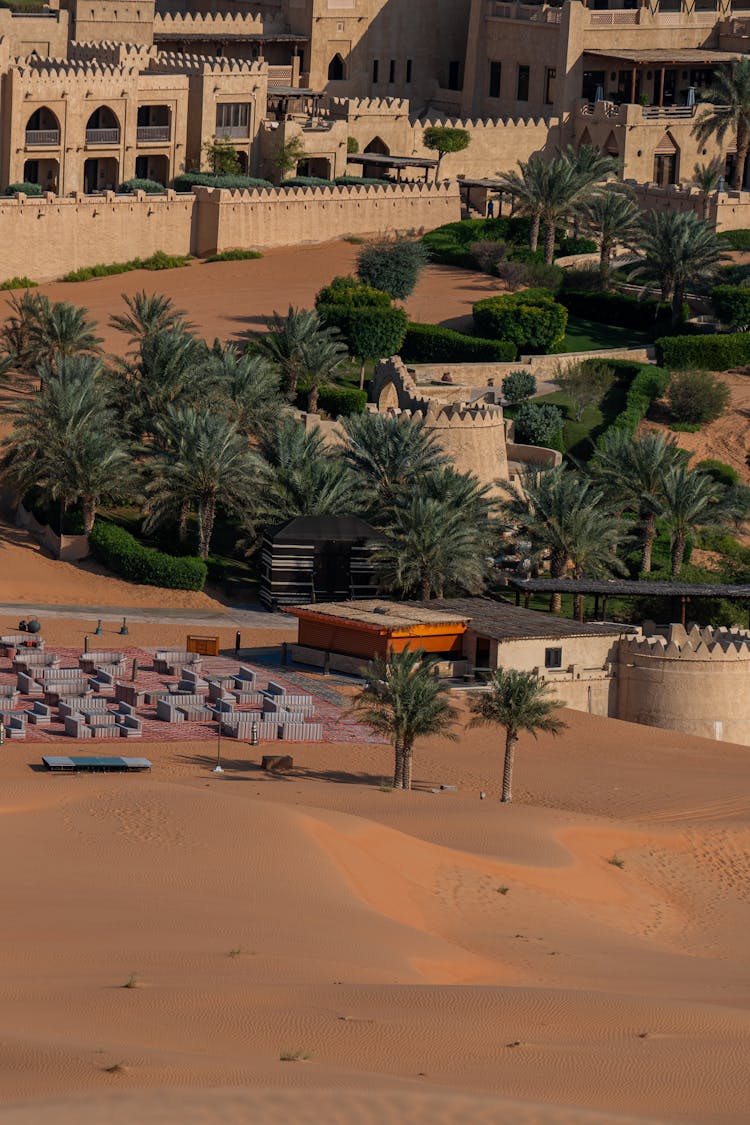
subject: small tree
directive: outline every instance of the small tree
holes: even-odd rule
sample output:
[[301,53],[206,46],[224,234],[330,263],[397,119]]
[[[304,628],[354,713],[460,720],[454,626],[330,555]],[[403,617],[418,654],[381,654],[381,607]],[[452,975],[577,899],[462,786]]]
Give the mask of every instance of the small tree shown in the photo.
[[502,395],[512,405],[521,404],[536,395],[537,386],[535,377],[529,372],[520,369],[511,372],[502,380]]
[[287,177],[289,173],[295,171],[299,162],[306,157],[306,153],[302,140],[298,137],[292,137],[284,144],[283,144],[275,156],[273,162],[279,171],[282,180]]
[[611,367],[599,360],[574,362],[565,368],[559,367],[554,376],[554,380],[571,401],[576,421],[580,421],[587,406],[600,402],[613,385],[614,373]]
[[353,708],[366,724],[389,739],[394,749],[394,789],[411,789],[413,748],[417,738],[433,734],[455,741],[457,736],[450,730],[457,713],[447,700],[448,686],[435,675],[435,660],[426,657],[423,651],[406,648],[400,653],[390,652],[387,659],[378,658],[368,667],[369,683],[354,699]]
[[533,445],[549,447],[558,439],[563,423],[563,412],[556,406],[549,403],[542,403],[524,402],[517,412],[515,420],[516,436],[521,441]]
[[494,240],[481,240],[470,244],[469,251],[474,261],[480,270],[489,274],[496,274],[498,265],[506,260],[507,248],[505,242]]
[[359,148],[359,144],[356,138],[350,135],[347,139],[347,153],[353,155],[358,154],[360,150]]
[[351,355],[360,360],[360,390],[364,387],[365,362],[397,354],[405,338],[408,325],[408,317],[403,309],[394,307],[388,294],[358,282],[354,277],[335,277],[333,282],[317,294],[316,307],[321,318],[325,324],[339,329]]
[[715,313],[723,323],[729,325],[733,330],[746,331],[750,330],[750,289],[738,286],[728,285],[718,285],[712,290],[711,299]]
[[687,370],[673,374],[667,394],[671,412],[674,420],[681,423],[702,425],[717,419],[726,409],[730,400],[730,393],[728,385],[709,372],[700,370]]
[[423,131],[423,143],[425,147],[438,153],[437,165],[435,171],[435,181],[439,178],[441,163],[444,155],[463,151],[469,146],[471,139],[470,133],[463,129],[445,126],[430,126]]
[[237,149],[228,141],[220,139],[204,143],[203,148],[206,162],[211,173],[217,175],[237,175],[240,171],[240,164]]
[[388,294],[393,298],[403,300],[413,292],[418,282],[421,271],[428,261],[428,251],[421,241],[398,239],[394,241],[382,241],[369,244],[360,251],[357,261],[357,274],[362,282]]
[[502,793],[501,802],[510,803],[512,799],[512,778],[515,748],[521,731],[529,731],[536,739],[538,730],[557,736],[567,724],[557,717],[556,713],[562,705],[560,701],[550,698],[552,686],[532,673],[513,670],[498,669],[491,678],[488,692],[474,694],[470,704],[473,715],[469,727],[484,725],[502,726],[506,731]]

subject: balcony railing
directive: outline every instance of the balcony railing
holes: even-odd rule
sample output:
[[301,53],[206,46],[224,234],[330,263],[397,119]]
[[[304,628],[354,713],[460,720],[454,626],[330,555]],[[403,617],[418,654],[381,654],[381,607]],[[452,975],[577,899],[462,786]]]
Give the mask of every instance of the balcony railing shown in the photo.
[[96,129],[86,129],[86,145],[111,145],[120,143],[120,128],[98,128]]
[[561,24],[561,12],[559,8],[552,9],[536,5],[524,5],[517,3],[498,2],[498,0],[490,0],[488,12],[489,16],[494,18],[553,24]]
[[216,126],[215,135],[216,139],[247,139],[249,136],[249,124],[244,125],[226,126]]
[[153,126],[137,126],[137,140],[140,142],[164,142],[170,140],[170,125],[155,125]]
[[25,139],[26,146],[55,147],[60,144],[60,129],[48,129],[46,130],[26,130]]

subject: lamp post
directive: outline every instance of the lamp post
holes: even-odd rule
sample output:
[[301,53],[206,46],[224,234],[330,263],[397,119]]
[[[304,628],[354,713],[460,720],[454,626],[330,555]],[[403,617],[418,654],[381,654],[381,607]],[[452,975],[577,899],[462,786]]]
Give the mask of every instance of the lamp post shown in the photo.
[[212,771],[216,774],[221,774],[224,772],[221,764],[221,753],[222,713],[218,708],[215,713],[217,717],[217,756],[216,765]]

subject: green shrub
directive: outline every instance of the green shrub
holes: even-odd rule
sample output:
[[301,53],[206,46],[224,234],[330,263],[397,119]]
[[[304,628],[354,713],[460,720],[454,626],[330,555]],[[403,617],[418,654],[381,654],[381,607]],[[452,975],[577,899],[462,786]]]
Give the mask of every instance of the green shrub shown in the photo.
[[554,447],[559,440],[564,418],[563,413],[560,408],[550,403],[543,403],[525,402],[519,408],[515,416],[515,426],[516,440],[521,443],[547,447]]
[[564,237],[559,240],[556,256],[561,257],[595,253],[598,249],[598,245],[596,241],[582,237]]
[[723,323],[740,330],[747,331],[750,326],[750,289],[745,287],[730,285],[719,285],[712,290],[711,299],[714,310],[717,316]]
[[536,380],[532,373],[521,369],[510,372],[502,381],[502,395],[512,405],[519,404],[536,395],[537,385]]
[[284,189],[288,188],[305,187],[334,187],[333,180],[316,177],[306,176],[293,176],[282,180],[279,187]]
[[669,385],[667,394],[672,416],[677,423],[695,424],[699,426],[715,420],[726,410],[730,399],[729,386],[708,371],[697,369],[678,372],[673,375]]
[[262,252],[236,248],[223,251],[209,256],[205,258],[205,262],[219,262],[230,261],[253,260],[263,258]]
[[362,282],[387,293],[394,299],[405,299],[414,291],[421,271],[427,263],[428,257],[427,251],[421,242],[404,239],[398,239],[394,241],[381,241],[367,244],[360,252],[357,259],[357,274]]
[[467,268],[474,268],[474,261],[471,252],[472,244],[484,241],[500,241],[513,244],[528,241],[529,233],[529,219],[500,217],[496,218],[464,220],[444,225],[424,235],[421,242],[428,250],[432,261]]
[[672,422],[670,425],[670,430],[674,432],[693,433],[699,432],[702,428],[700,423]]
[[706,473],[710,476],[717,482],[728,487],[739,483],[739,473],[732,466],[717,459],[710,458],[703,460],[696,464],[695,468]]
[[97,520],[90,536],[90,544],[93,554],[109,569],[131,581],[143,584],[175,589],[202,590],[208,574],[206,564],[202,559],[189,557],[178,558],[154,549],[142,546],[130,533],[117,525]]
[[44,193],[41,185],[35,183],[25,182],[19,182],[8,185],[4,193],[9,196],[21,193],[31,197],[39,197]]
[[330,284],[319,291],[315,299],[316,307],[319,311],[322,307],[335,305],[347,308],[364,307],[378,307],[389,308],[392,304],[392,299],[388,293],[361,282],[352,275],[335,276]]
[[391,186],[391,181],[381,178],[361,177],[349,175],[343,175],[335,178],[335,186],[345,186],[350,187],[365,186],[386,187]]
[[[670,373],[662,368],[645,364],[639,365],[614,361],[612,365],[617,379],[632,377],[626,399],[626,409],[613,421],[613,426],[635,433],[639,423],[646,415],[653,402],[662,397],[665,393],[670,380]],[[631,372],[632,368],[638,368],[634,376]]]
[[507,362],[515,360],[517,353],[516,346],[511,341],[489,340],[463,334],[441,326],[410,322],[401,349],[401,357],[405,362],[426,363],[460,363]]
[[555,295],[559,292],[563,285],[565,271],[555,265],[532,259],[523,263],[512,261],[510,265],[522,265],[525,273],[525,283],[532,287],[546,289]]
[[[649,298],[641,299],[634,295],[625,293],[584,290],[572,290],[564,288],[558,299],[572,315],[584,317],[590,320],[619,327],[642,329],[651,325],[655,327],[668,327],[671,323],[671,307],[668,303]],[[689,311],[686,303],[683,307],[683,319],[687,318]]]
[[367,392],[356,388],[328,385],[322,385],[319,390],[318,404],[320,408],[333,417],[354,415],[364,412],[367,402]]
[[139,269],[157,271],[187,266],[190,260],[188,256],[180,256],[168,255],[162,251],[156,251],[150,258],[144,259],[136,258],[126,262],[103,264],[99,264],[89,267],[82,267],[63,276],[60,280],[66,282],[81,282],[100,277],[112,276]]
[[0,290],[3,291],[37,287],[38,283],[25,276],[14,276],[0,283]]
[[185,172],[174,179],[174,189],[179,192],[191,192],[195,186],[213,187],[234,190],[272,189],[274,185],[268,180],[239,175],[221,175],[209,173]]
[[739,229],[735,230],[722,232],[718,235],[721,241],[732,250],[739,251],[745,251],[750,250],[750,229]]
[[163,194],[166,188],[160,183],[156,181],[148,179],[142,179],[137,177],[124,181],[119,188],[119,192],[126,194],[142,191],[148,194]]
[[556,302],[550,291],[539,289],[530,289],[519,293],[494,296],[475,303],[473,307],[474,324],[477,334],[483,337],[512,341],[520,351],[539,353],[549,352],[562,342],[565,335],[568,314],[564,306]]
[[344,338],[350,354],[362,360],[378,359],[397,354],[403,342],[409,319],[403,309],[394,307],[388,294],[359,282],[353,277],[335,277],[331,284],[320,291],[316,298],[316,307],[322,319],[327,325],[338,328]]
[[347,139],[347,154],[355,154],[359,153],[359,143],[355,137],[349,136]]
[[735,333],[688,336],[664,337],[656,340],[657,361],[663,366],[674,369],[697,368],[718,371],[724,371],[739,366],[750,364],[750,333]]

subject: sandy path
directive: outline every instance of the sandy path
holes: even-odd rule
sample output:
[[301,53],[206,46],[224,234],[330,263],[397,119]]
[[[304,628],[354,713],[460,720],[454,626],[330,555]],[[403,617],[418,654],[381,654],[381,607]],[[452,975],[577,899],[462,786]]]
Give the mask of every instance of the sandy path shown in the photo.
[[[750,972],[746,935],[750,919],[750,750],[570,712],[561,738],[521,739],[514,805],[499,807],[499,746],[489,731],[462,731],[458,745],[431,739],[417,749],[413,794],[383,793],[378,784],[392,766],[387,746],[296,746],[294,775],[270,778],[258,769],[258,753],[244,745],[225,745],[223,778],[212,776],[213,748],[204,743],[139,746],[155,763],[151,776],[55,778],[36,771],[40,747],[6,744],[0,757],[0,894],[5,905],[0,942],[0,1100],[56,1099],[6,1112],[12,1122],[120,1120],[108,1100],[116,1089],[137,1121],[170,1121],[236,1120],[252,1105],[262,1121],[437,1121],[587,1121],[584,1110],[658,1120],[730,1124],[746,1121]],[[198,1094],[181,1117],[180,1090],[224,1087],[213,1104]],[[518,1110],[504,1099],[545,1104],[545,1111]],[[312,1056],[305,1064],[279,1061],[285,1050]],[[94,1099],[87,1110],[68,1098],[83,1093]],[[458,785],[457,793],[432,794],[438,783]],[[327,1110],[330,1088],[348,1090]],[[133,972],[141,987],[121,988]],[[79,625],[59,621],[59,636]]]
[[[108,327],[109,317],[122,308],[121,294],[131,295],[142,289],[169,295],[205,338],[227,340],[241,336],[245,331],[263,329],[265,318],[277,310],[283,313],[290,306],[313,308],[315,294],[335,276],[354,272],[358,246],[345,242],[334,242],[315,246],[269,250],[261,260],[217,263],[194,262],[187,268],[158,272],[140,271],[78,283],[46,283],[37,290],[57,301],[67,301],[86,308],[98,325],[106,351],[122,355],[128,348],[124,336]],[[415,292],[405,305],[412,319],[455,326],[470,316],[472,303],[497,291],[499,283],[484,274],[432,264],[425,269]],[[12,294],[0,293],[0,311],[10,301]]]

